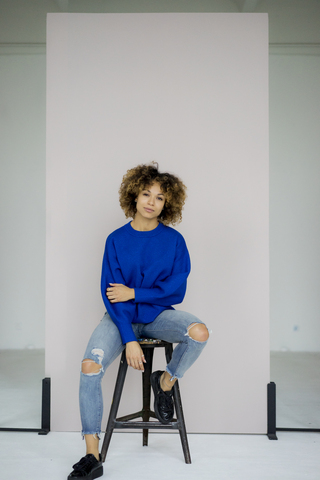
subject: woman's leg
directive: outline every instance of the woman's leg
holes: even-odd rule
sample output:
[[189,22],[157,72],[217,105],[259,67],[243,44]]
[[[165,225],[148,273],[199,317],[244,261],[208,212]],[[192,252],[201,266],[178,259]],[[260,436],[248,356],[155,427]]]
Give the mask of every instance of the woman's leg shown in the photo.
[[108,367],[122,351],[124,347],[118,329],[111,319],[107,312],[101,321],[94,331],[90,339],[81,365],[79,397],[82,426],[82,432],[86,442],[87,454],[92,454],[99,460],[99,437],[101,429],[101,425],[103,409],[103,401],[102,396],[101,381],[105,372]]
[[143,337],[158,338],[173,343],[178,343],[173,352],[172,358],[166,368],[166,371],[161,379],[161,387],[164,391],[172,389],[175,379],[182,378],[187,369],[190,368],[199,356],[207,343],[209,337],[209,333],[207,328],[203,322],[193,315],[179,310],[164,310],[152,323],[144,325],[142,332]]
[[171,310],[165,310],[151,323],[144,326],[142,332],[142,336],[161,339],[173,343],[178,343],[173,352],[171,360],[168,364],[165,372],[159,371],[153,372],[151,376],[151,383],[155,397],[154,404],[154,411],[159,421],[165,424],[169,423],[173,420],[174,410],[173,393],[172,389],[174,384],[177,379],[182,377],[186,371],[195,361],[199,356],[206,344],[209,336],[207,328],[198,318],[186,312]]

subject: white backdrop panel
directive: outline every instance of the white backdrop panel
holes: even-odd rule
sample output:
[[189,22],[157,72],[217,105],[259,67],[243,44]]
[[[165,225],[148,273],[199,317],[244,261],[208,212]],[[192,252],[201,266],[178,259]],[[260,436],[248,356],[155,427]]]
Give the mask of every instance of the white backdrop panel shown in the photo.
[[[266,433],[267,423],[266,389],[269,378],[268,193],[268,37],[267,14],[49,14],[47,48],[47,250],[46,317],[46,375],[52,377],[52,429],[58,431],[81,430],[77,398],[80,363],[89,336],[105,311],[99,289],[102,254],[106,236],[126,221],[118,203],[118,190],[122,176],[127,169],[143,162],[158,161],[162,170],[168,170],[180,175],[189,188],[183,223],[177,227],[186,238],[192,260],[192,269],[185,301],[180,307],[202,318],[212,330],[211,339],[203,355],[180,382],[188,432]],[[130,370],[120,414],[140,408],[140,373]],[[104,380],[105,424],[118,361],[106,373]],[[156,367],[163,367],[163,359],[157,356]]]

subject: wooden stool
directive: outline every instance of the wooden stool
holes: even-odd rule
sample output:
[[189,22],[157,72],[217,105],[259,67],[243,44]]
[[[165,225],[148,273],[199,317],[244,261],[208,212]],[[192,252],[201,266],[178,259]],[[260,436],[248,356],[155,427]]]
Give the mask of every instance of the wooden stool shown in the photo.
[[[116,419],[128,366],[124,349],[121,358],[108,421],[101,451],[101,458],[104,463],[114,428],[127,429],[143,429],[143,446],[148,446],[148,429],[175,429],[179,431],[185,462],[190,465],[191,460],[186,431],[180,394],[178,380],[175,383],[173,387],[173,394],[176,416],[169,424],[163,424],[158,421],[149,421],[149,417],[156,418],[155,414],[150,408],[151,385],[150,380],[150,376],[152,372],[152,365],[154,348],[165,347],[165,354],[167,363],[170,362],[173,350],[172,344],[161,340],[143,339],[139,341],[145,357],[145,360],[142,385],[143,389],[143,406],[141,411],[124,416]],[[142,418],[142,421],[132,421],[137,418]]]

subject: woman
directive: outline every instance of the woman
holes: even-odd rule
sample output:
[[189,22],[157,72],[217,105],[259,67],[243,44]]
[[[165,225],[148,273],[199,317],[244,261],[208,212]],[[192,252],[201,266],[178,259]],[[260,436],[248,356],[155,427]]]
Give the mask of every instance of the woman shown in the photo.
[[86,442],[86,455],[76,464],[68,479],[94,479],[104,474],[99,454],[99,439],[103,409],[101,383],[105,370],[125,347],[127,364],[137,370],[144,371],[145,359],[137,338],[157,338],[178,344],[165,371],[152,372],[151,381],[155,399],[154,410],[159,421],[166,424],[172,420],[174,412],[172,388],[177,378],[181,378],[198,357],[206,344],[209,335],[206,326],[196,317],[188,313],[174,310],[172,305],[181,303],[185,295],[187,278],[190,271],[190,261],[188,251],[182,235],[167,225],[181,221],[186,188],[180,179],[171,174],[159,172],[157,164],[141,165],[127,171],[120,187],[120,204],[127,218],[134,219],[115,231],[107,238],[102,268],[101,291],[107,311],[91,337],[82,362],[80,386],[80,408],[83,434]]

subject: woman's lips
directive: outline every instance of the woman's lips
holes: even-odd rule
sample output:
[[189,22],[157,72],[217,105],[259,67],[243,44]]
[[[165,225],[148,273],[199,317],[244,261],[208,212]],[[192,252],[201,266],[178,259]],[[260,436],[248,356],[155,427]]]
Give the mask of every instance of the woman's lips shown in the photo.
[[145,208],[145,211],[149,213],[152,213],[154,211],[151,209]]

